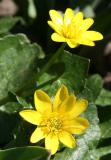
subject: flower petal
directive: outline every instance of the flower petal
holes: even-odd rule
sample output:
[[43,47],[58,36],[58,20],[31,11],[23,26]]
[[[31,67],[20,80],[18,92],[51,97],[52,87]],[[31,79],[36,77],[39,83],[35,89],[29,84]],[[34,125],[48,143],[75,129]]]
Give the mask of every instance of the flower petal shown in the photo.
[[39,112],[32,110],[24,110],[20,112],[19,111],[20,116],[30,123],[31,123],[35,125],[39,125],[41,121],[42,120],[41,115]]
[[38,111],[42,113],[45,112],[51,112],[52,110],[52,106],[50,98],[44,91],[40,90],[36,90],[34,94],[34,96],[35,106]]
[[59,25],[54,24],[52,21],[48,21],[48,25],[54,30],[58,33],[61,34],[62,27]]
[[91,46],[95,46],[95,43],[93,41],[86,39],[86,37],[77,41],[79,42],[77,43],[84,45]]
[[80,134],[84,133],[87,128],[88,128],[89,124],[88,120],[84,118],[80,117],[76,117],[78,118],[74,118],[73,120],[68,120],[64,122],[64,126],[63,129],[71,133],[72,134]]
[[78,44],[73,42],[72,40],[68,39],[66,41],[67,43],[70,48],[74,48],[78,46]]
[[74,148],[76,146],[76,142],[74,137],[69,133],[65,131],[61,131],[59,134],[59,140],[65,145],[70,148]]
[[45,135],[43,131],[42,132],[41,128],[39,128],[35,129],[35,130],[32,134],[30,140],[31,143],[36,143],[45,137]]
[[64,15],[64,25],[66,25],[66,26],[71,24],[71,22],[74,16],[74,11],[72,9],[68,8],[67,8]]
[[54,24],[59,25],[63,25],[63,20],[62,13],[61,15],[58,11],[54,10],[50,10],[49,13],[52,20]]
[[72,111],[72,110],[74,107],[76,102],[76,98],[75,95],[70,95],[70,96],[66,98],[66,99],[61,105],[59,108],[59,111],[63,113],[64,113],[68,114],[66,113]]
[[56,42],[65,42],[66,40],[64,37],[56,33],[54,33],[51,35],[51,39]]
[[51,150],[51,154],[55,154],[57,152],[59,145],[59,143],[58,136],[52,132],[53,133],[49,133],[49,134],[45,139],[45,148],[49,150]]
[[78,12],[73,19],[72,22],[73,23],[75,27],[80,27],[81,23],[82,25],[83,19],[83,13],[82,12]]
[[88,105],[88,101],[84,99],[79,99],[81,100],[77,100],[70,113],[71,117],[76,117],[80,115],[81,113],[85,111]]
[[61,103],[67,98],[69,94],[68,95],[68,90],[66,86],[64,85],[63,84],[57,92],[55,96],[55,98],[53,104],[53,110],[56,110]]
[[80,27],[81,30],[84,31],[88,30],[92,25],[94,22],[95,21],[91,18],[88,18],[84,20],[83,21]]
[[83,33],[83,36],[87,39],[93,41],[102,40],[103,39],[103,35],[101,33],[94,31],[87,31]]

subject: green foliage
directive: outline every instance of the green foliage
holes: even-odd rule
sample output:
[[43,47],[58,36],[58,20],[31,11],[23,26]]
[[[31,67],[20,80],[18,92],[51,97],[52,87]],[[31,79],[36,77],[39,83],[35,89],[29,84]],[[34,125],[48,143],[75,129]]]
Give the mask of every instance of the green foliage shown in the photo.
[[19,17],[7,17],[0,19],[0,34],[4,34],[10,31],[11,28],[12,30],[12,28],[18,21],[22,21],[23,20]]
[[10,91],[16,92],[19,90],[28,82],[30,76],[31,77],[32,77],[37,68],[37,60],[42,57],[44,56],[44,54],[40,46],[36,44],[30,44],[30,43],[26,37],[27,36],[21,35],[23,34],[20,34],[16,35],[10,35],[0,39],[0,74],[1,72],[0,77],[0,100],[1,104],[2,102],[5,98],[7,98],[9,90]]
[[95,101],[99,95],[102,88],[102,79],[100,75],[96,74],[94,75],[93,75],[86,80],[86,83],[83,91],[82,92],[82,93],[86,99],[88,99],[90,101],[96,102]]
[[[100,158],[106,155],[111,153],[111,146],[107,146],[109,147],[103,147],[99,149],[89,151],[89,152],[86,156],[84,160],[91,160],[89,159],[94,160],[101,160],[99,159],[103,160]],[[109,160],[111,159],[106,159]]]
[[[0,107],[1,121],[1,131],[0,135],[2,138],[0,142],[7,148],[6,150],[0,151],[1,157],[5,155],[9,155],[13,154],[19,158],[18,153],[23,152],[24,149],[26,149],[26,153],[22,154],[19,159],[21,159],[28,155],[29,152],[27,148],[31,147],[21,148],[25,143],[28,147],[30,145],[29,140],[30,135],[33,131],[33,127],[27,123],[23,123],[18,114],[20,110],[27,108],[31,109],[33,104],[29,104],[33,101],[28,102],[21,96],[24,95],[32,96],[33,100],[33,88],[32,84],[28,89],[26,86],[30,84],[31,81],[35,85],[32,79],[36,77],[35,75],[38,74],[36,69],[39,68],[41,69],[44,66],[37,63],[40,58],[43,58],[44,54],[41,48],[36,44],[31,44],[24,35],[19,34],[14,36],[12,35],[1,38],[0,48],[1,50],[0,57],[1,55],[1,61],[4,65],[0,68],[2,73],[1,78],[1,98],[2,106]],[[90,121],[90,126],[87,130],[85,134],[76,137],[77,141],[77,148],[73,149],[64,148],[57,153],[52,159],[55,160],[62,160],[60,159],[69,160],[73,159],[75,160],[87,160],[90,156],[94,155],[95,158],[99,160],[100,156],[95,155],[98,151],[97,146],[99,142],[100,138],[105,138],[109,137],[110,129],[107,136],[105,132],[105,137],[101,136],[101,133],[103,133],[109,124],[108,122],[101,124],[99,129],[99,121],[96,107],[93,102],[96,101],[97,104],[97,98],[101,97],[102,85],[102,78],[98,75],[93,75],[87,79],[87,74],[89,66],[89,60],[70,53],[66,51],[62,51],[58,58],[53,64],[38,80],[36,88],[41,88],[45,90],[52,96],[53,96],[62,83],[63,84],[67,85],[71,92],[75,92],[76,96],[81,97],[86,97],[89,101],[89,105],[87,111],[83,115]],[[35,152],[39,148],[35,147],[34,150],[32,147],[30,156],[38,157],[38,153],[41,155],[41,159],[43,159],[41,152]],[[17,92],[12,95],[12,99],[8,93],[10,91]],[[19,97],[17,94],[20,89],[19,95],[21,94]],[[19,102],[9,102],[14,100]],[[30,160],[35,158],[29,157]],[[41,142],[37,144],[41,146]],[[20,148],[15,148],[15,147],[20,146]],[[4,99],[8,96],[8,99]],[[14,147],[15,149],[9,149]],[[26,92],[24,91],[26,87]],[[86,159],[86,154],[88,158]],[[4,82],[3,77],[5,80]],[[41,63],[44,64],[44,62]]]
[[42,159],[47,160],[49,159],[49,153],[44,149],[39,147],[29,146],[31,147],[26,147],[16,148],[4,150],[0,150],[0,160],[7,160],[7,159],[11,160],[13,156],[13,159],[20,160],[26,160],[24,159],[31,160],[44,160]]
[[[54,95],[54,90],[56,90],[58,89],[54,87],[60,87],[61,84],[64,84],[68,86],[70,90],[72,90],[76,93],[78,93],[83,90],[85,83],[85,82],[87,75],[89,64],[89,60],[75,55],[66,51],[63,51],[58,58],[58,60],[52,66],[49,70],[47,74],[45,72],[45,76],[44,73],[39,80],[39,85],[41,85],[41,86],[52,78],[53,78],[53,82],[54,81],[51,86],[49,84],[49,93],[50,91],[52,95],[52,90]],[[58,73],[57,71],[58,69]]]
[[110,128],[111,123],[111,119],[109,119],[109,120],[100,124],[101,134],[101,138],[103,139],[107,138],[111,138],[111,126]]
[[[34,22],[30,27],[34,35],[40,40],[38,43],[43,45],[45,49],[46,49],[52,53],[46,57],[44,52],[41,47],[36,43],[31,43],[25,34],[9,34],[9,31],[14,27],[16,23],[24,20],[21,18],[27,19],[25,16],[21,17],[5,17],[0,20],[0,92],[0,160],[50,160],[48,159],[55,160],[111,160],[105,156],[111,155],[111,146],[110,142],[111,136],[111,119],[110,115],[111,107],[111,91],[107,90],[103,88],[102,77],[98,74],[94,74],[88,77],[89,59],[77,55],[76,49],[70,52],[66,51],[61,47],[57,53],[57,59],[52,61],[50,66],[45,65],[49,60],[53,55],[52,51],[54,50],[48,36],[49,36],[49,31],[46,22],[48,18],[48,10],[51,8],[57,8],[63,11],[67,5],[75,9],[79,8],[83,10],[85,14],[85,17],[95,17],[95,23],[94,28],[104,34],[104,36],[108,35],[110,38],[111,32],[111,27],[109,27],[111,23],[111,7],[104,9],[104,2],[106,5],[106,0],[98,0],[90,1],[86,0],[82,1],[70,0],[66,2],[64,1],[61,6],[59,1],[42,1],[38,0],[33,2],[30,0],[28,8],[24,8],[21,0],[20,3],[24,12],[27,10],[27,15],[34,19],[28,22]],[[50,156],[50,152],[43,148],[44,146],[44,140],[32,145],[29,141],[31,133],[34,131],[35,127],[23,120],[19,115],[19,111],[26,109],[34,109],[33,96],[35,89],[43,89],[53,98],[56,92],[61,85],[61,84],[65,84],[78,98],[82,97],[87,99],[89,103],[88,108],[81,116],[88,118],[90,125],[85,133],[76,137],[77,145],[73,150],[62,146],[56,155]],[[86,47],[77,49],[81,55],[85,55],[89,54],[88,56],[95,53],[98,54],[93,58],[98,57],[100,62],[101,51],[103,50],[103,45],[102,43],[91,49]],[[103,42],[105,45],[107,42],[107,38]],[[37,35],[35,35],[35,30],[37,30]],[[19,0],[15,0],[16,1],[19,5]],[[37,21],[37,26],[34,21]],[[43,68],[43,73],[40,73]],[[29,25],[27,21],[27,27]],[[106,141],[110,141],[107,144]]]
[[96,104],[102,107],[108,106],[111,105],[111,92],[107,90],[103,89],[102,89],[100,93],[100,94],[96,100]]

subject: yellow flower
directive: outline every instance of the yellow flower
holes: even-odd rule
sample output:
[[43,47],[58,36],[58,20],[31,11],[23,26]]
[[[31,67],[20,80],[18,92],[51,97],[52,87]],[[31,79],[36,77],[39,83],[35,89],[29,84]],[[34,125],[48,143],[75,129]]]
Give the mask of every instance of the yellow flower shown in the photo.
[[53,29],[55,30],[55,34],[54,32],[51,37],[53,41],[58,42],[65,42],[70,46],[68,47],[74,48],[81,44],[84,45],[93,46],[96,44],[92,41],[95,41],[103,39],[103,37],[101,33],[95,31],[89,30],[91,31],[87,31],[91,26],[94,22],[95,21],[91,18],[83,19],[83,13],[81,12],[79,12],[75,14],[73,10],[69,8],[67,8],[65,12],[64,16],[55,10],[50,10],[49,13],[52,21],[48,21],[49,26]]
[[52,103],[50,98],[44,91],[40,90],[36,90],[34,96],[36,110],[24,110],[20,112],[20,116],[21,116],[27,121],[35,125],[37,125],[37,127],[33,133],[32,134],[30,140],[31,143],[35,143],[39,141],[44,138],[45,138],[45,148],[49,150],[51,150],[51,154],[55,154],[57,152],[59,145],[59,141],[65,145],[70,148],[74,148],[76,145],[76,141],[73,135],[71,134],[81,134],[86,130],[89,125],[89,124],[88,120],[84,118],[79,116],[82,112],[86,110],[88,104],[87,100],[83,99],[81,99],[77,100],[75,96],[75,95],[72,94],[70,95],[66,86],[62,85],[60,89],[57,92],[55,98]]

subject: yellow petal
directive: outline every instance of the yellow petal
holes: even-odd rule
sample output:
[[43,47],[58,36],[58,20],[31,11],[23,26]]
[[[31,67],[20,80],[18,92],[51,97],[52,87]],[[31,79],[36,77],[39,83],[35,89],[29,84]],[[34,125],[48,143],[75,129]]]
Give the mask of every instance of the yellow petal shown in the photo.
[[76,117],[80,115],[81,113],[85,111],[88,105],[88,101],[84,99],[81,99],[77,101],[76,102],[70,113],[70,114],[72,117]]
[[39,112],[32,110],[24,110],[20,112],[19,111],[20,116],[30,123],[31,123],[35,125],[39,125],[41,121],[42,120],[41,115]]
[[78,44],[69,39],[66,40],[66,41],[68,45],[70,48],[74,48],[78,46]]
[[53,110],[56,110],[61,103],[67,98],[69,94],[68,95],[68,90],[66,86],[64,85],[63,84],[57,92],[55,96],[55,98],[53,104]]
[[52,110],[52,106],[50,98],[44,91],[40,90],[36,90],[34,94],[34,96],[35,106],[38,111],[42,113],[45,112],[43,113],[47,112],[51,112]]
[[72,134],[80,134],[84,133],[87,128],[88,128],[89,124],[88,120],[84,118],[80,117],[76,117],[78,118],[74,118],[73,120],[68,120],[64,122],[64,126],[63,129],[71,133]]
[[51,35],[51,39],[56,42],[65,42],[66,40],[64,37],[56,33],[54,33]]
[[52,132],[53,133],[49,133],[49,134],[45,139],[45,148],[51,151],[51,154],[55,154],[57,152],[59,145],[59,143],[58,136]]
[[76,146],[76,142],[74,137],[69,133],[65,131],[61,131],[59,134],[59,140],[65,145],[70,148],[74,148]]
[[71,24],[72,19],[74,16],[74,11],[72,9],[68,8],[67,8],[64,15],[64,25],[66,25],[66,26],[70,24]]
[[85,38],[77,41],[79,42],[77,43],[84,45],[91,46],[95,46],[95,43],[92,41]]
[[93,41],[102,40],[103,39],[103,35],[101,33],[94,31],[88,31],[84,32],[83,36],[87,39]]
[[55,10],[50,10],[49,13],[52,20],[54,24],[59,25],[63,25],[63,18],[61,14]]
[[62,27],[59,25],[54,24],[52,21],[48,21],[49,26],[53,29],[58,33],[61,34]]
[[35,130],[32,134],[30,140],[31,143],[36,143],[45,137],[44,132],[40,129],[42,128],[39,128],[35,129]]
[[76,27],[80,27],[81,23],[82,25],[83,19],[83,13],[82,12],[78,12],[73,19],[72,22],[75,26]]
[[83,21],[80,27],[81,30],[84,31],[88,30],[92,25],[94,22],[95,21],[91,18],[88,18],[84,20]]
[[67,99],[63,102],[59,108],[59,111],[63,113],[65,112],[67,115],[67,112],[69,112],[74,108],[76,101],[76,97],[74,95],[70,95],[68,98],[65,98]]

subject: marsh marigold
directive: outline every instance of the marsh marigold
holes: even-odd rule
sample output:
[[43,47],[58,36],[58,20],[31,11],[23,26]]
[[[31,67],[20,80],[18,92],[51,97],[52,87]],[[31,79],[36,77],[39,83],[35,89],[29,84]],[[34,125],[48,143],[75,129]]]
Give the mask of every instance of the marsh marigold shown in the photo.
[[37,125],[37,127],[33,133],[32,134],[30,140],[31,143],[35,143],[39,141],[44,138],[45,138],[45,148],[49,150],[51,150],[51,154],[55,154],[57,152],[59,145],[59,141],[69,148],[74,148],[76,145],[76,141],[74,137],[74,135],[84,133],[87,128],[89,124],[88,120],[84,118],[79,116],[82,112],[86,110],[88,104],[87,100],[83,99],[79,99],[78,101],[74,94],[69,94],[66,86],[62,85],[60,89],[57,92],[53,101],[50,98],[44,91],[40,90],[36,90],[34,96],[35,106],[36,110],[24,110],[20,112],[20,116],[21,116],[27,121],[35,125]]
[[51,19],[51,21],[48,21],[49,26],[53,29],[55,30],[55,34],[54,32],[51,37],[53,41],[58,42],[66,42],[69,46],[70,48],[74,48],[81,44],[84,45],[93,46],[96,44],[92,41],[97,41],[103,39],[103,37],[101,33],[95,31],[89,30],[91,31],[86,31],[90,28],[94,22],[95,21],[91,18],[83,19],[83,14],[82,12],[74,13],[73,9],[67,8],[64,14],[64,16],[62,16],[62,14],[55,10],[50,10],[49,12]]

